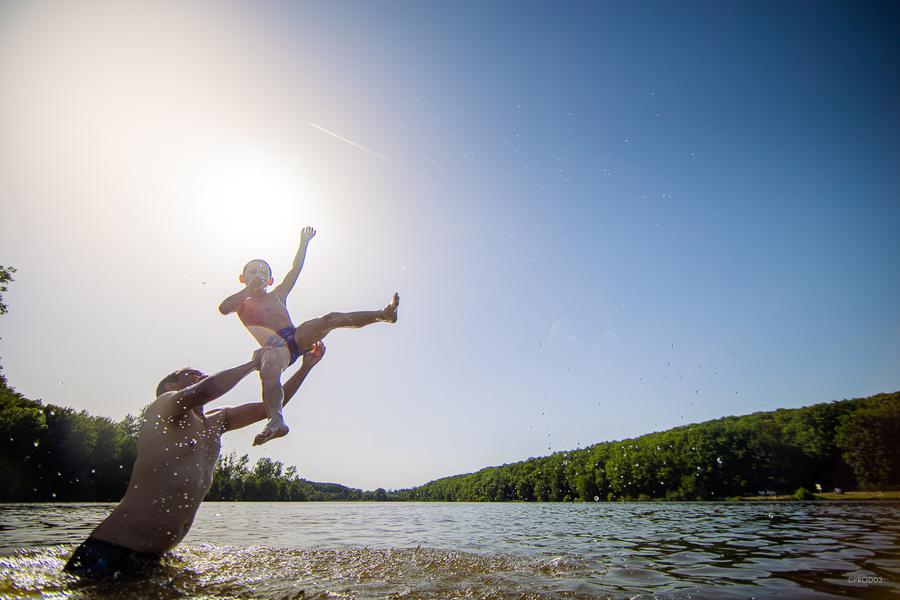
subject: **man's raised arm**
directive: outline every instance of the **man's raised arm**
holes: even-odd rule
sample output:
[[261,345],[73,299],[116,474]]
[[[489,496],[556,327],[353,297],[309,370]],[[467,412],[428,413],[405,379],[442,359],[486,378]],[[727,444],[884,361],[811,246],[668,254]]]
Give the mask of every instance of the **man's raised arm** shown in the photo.
[[[241,428],[265,419],[267,415],[264,404],[260,402],[255,402],[233,407],[226,407],[222,409],[225,413],[225,430],[229,431]],[[325,344],[319,340],[303,357],[303,361],[300,368],[283,385],[284,396],[283,407],[294,396],[305,379],[314,366],[321,360],[325,352]]]
[[180,390],[167,392],[161,395],[156,402],[156,409],[159,415],[164,417],[182,414],[196,407],[207,403],[220,397],[229,391],[248,374],[258,370],[261,356],[264,349],[258,349],[254,354],[252,360],[242,365],[228,369],[207,377],[194,384]]
[[306,252],[310,240],[315,236],[316,232],[312,227],[306,226],[301,231],[301,238],[300,245],[294,259],[292,267],[286,275],[282,283],[276,288],[275,292],[282,302],[286,302],[286,298],[294,286],[305,261]]

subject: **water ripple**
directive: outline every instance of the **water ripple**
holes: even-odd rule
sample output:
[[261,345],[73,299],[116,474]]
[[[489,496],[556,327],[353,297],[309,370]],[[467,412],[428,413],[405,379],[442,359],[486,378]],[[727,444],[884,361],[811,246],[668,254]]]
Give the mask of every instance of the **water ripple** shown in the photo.
[[[599,598],[611,597],[706,598],[788,597],[793,598],[879,598],[900,595],[900,505],[892,504],[603,504],[245,503],[205,503],[189,536],[152,575],[139,581],[85,584],[59,572],[72,550],[113,505],[0,505],[3,555],[0,559],[0,598],[46,597],[223,598]],[[854,583],[850,577],[874,578]]]

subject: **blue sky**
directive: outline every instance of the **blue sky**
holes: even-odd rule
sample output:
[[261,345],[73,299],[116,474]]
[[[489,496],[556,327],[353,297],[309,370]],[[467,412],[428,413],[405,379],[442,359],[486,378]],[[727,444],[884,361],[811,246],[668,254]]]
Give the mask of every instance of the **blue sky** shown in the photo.
[[[397,289],[402,298],[399,324],[332,333],[327,356],[286,413],[292,435],[255,451],[248,447],[255,430],[227,435],[225,449],[282,459],[307,477],[369,488],[409,486],[447,475],[702,420],[900,389],[900,241],[900,77],[897,9],[889,4],[801,3],[408,3],[355,3],[159,6],[83,4],[78,10],[37,3],[0,4],[0,87],[0,127],[9,132],[0,141],[0,262],[20,268],[6,298],[11,310],[0,322],[0,355],[9,382],[26,395],[116,418],[139,411],[164,373],[187,364],[212,372],[246,359],[254,344],[238,323],[215,312],[247,259],[264,255],[280,277],[289,266],[303,224],[320,230],[288,305],[296,322],[333,310],[377,308]],[[258,398],[258,382],[248,378],[226,401],[236,403]],[[372,152],[324,133],[320,126]]]

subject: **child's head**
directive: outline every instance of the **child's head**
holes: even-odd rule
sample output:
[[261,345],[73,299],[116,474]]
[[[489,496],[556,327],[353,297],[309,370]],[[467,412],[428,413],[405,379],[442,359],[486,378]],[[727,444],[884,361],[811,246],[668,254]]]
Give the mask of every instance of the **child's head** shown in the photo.
[[241,283],[248,284],[255,279],[260,279],[266,282],[267,287],[274,282],[270,266],[265,260],[259,259],[255,259],[248,262],[244,267],[239,279]]

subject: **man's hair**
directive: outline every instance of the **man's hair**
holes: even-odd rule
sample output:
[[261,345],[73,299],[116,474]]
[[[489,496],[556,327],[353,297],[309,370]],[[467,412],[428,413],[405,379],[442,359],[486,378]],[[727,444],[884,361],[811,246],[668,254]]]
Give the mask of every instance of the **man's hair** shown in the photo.
[[269,264],[265,260],[261,259],[254,259],[247,262],[242,269],[242,273],[246,272],[247,268],[254,263],[263,263],[268,270],[270,277],[272,274],[272,270]]
[[156,396],[157,398],[167,391],[165,388],[168,384],[176,382],[179,374],[184,369],[180,369],[171,373],[162,379],[159,383],[156,390]]

